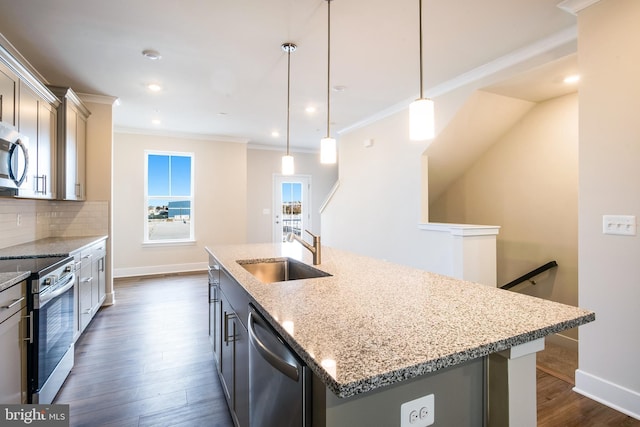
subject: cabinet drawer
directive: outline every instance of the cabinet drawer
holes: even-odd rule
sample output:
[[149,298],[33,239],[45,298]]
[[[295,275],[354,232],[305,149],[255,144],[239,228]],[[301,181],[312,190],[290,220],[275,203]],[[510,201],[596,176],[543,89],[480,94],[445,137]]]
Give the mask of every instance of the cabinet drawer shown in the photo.
[[220,273],[220,288],[238,317],[243,326],[247,328],[249,297],[247,293],[235,280],[231,278],[225,270],[221,268]]
[[23,281],[1,292],[0,293],[0,323],[1,323],[26,306],[26,281]]
[[102,257],[106,256],[106,244],[105,240],[100,242],[86,248],[82,249],[80,253],[80,258],[81,262],[87,261],[89,263]]

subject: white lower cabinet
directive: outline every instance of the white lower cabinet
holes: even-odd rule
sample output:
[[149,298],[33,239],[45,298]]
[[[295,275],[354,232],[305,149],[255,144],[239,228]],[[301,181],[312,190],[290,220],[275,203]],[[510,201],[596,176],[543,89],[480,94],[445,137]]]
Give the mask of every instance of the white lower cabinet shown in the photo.
[[2,363],[2,369],[0,369],[0,404],[22,404],[27,402],[27,377],[26,344],[28,325],[26,315],[26,280],[4,290],[0,294],[0,359]]
[[82,333],[95,315],[104,301],[106,294],[105,261],[106,251],[106,240],[103,240],[83,249],[78,253],[72,254],[76,259],[76,263],[80,264],[76,266],[77,282],[76,280],[77,293],[76,297],[77,305],[77,333],[76,338]]

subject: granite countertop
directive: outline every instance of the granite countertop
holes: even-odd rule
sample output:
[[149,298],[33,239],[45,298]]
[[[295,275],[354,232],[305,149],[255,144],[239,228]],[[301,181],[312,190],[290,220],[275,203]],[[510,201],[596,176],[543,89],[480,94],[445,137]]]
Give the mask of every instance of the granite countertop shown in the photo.
[[[52,237],[38,240],[31,242],[0,249],[0,260],[7,260],[14,259],[65,256],[82,249],[108,237],[104,235],[98,236],[68,237]],[[0,272],[0,292],[29,277],[31,272],[29,271],[17,271],[15,272]]]
[[207,247],[207,251],[215,256],[225,270],[240,283],[256,302],[259,310],[312,370],[339,397],[349,397],[452,366],[581,325],[595,320],[595,313],[586,310],[479,284],[464,281],[327,247],[322,248],[323,263],[315,267],[333,275],[329,277],[263,284],[238,264],[237,260],[272,258],[288,256],[311,264],[311,254],[297,242],[278,244],[250,244]]
[[30,272],[26,271],[27,272],[7,272],[9,273],[0,272],[0,292],[5,290],[22,281],[26,279],[30,276]]
[[82,249],[100,240],[106,239],[109,236],[103,235],[97,236],[67,237],[51,237],[37,240],[22,244],[0,249],[0,260],[4,259],[25,258],[42,257],[67,256],[71,253]]

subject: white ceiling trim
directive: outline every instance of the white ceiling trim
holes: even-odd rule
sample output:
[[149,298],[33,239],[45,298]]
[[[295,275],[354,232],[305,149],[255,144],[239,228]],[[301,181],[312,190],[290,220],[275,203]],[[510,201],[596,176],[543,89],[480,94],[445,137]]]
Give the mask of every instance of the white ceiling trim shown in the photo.
[[124,134],[143,135],[180,138],[186,139],[201,140],[220,142],[226,142],[247,144],[249,140],[242,138],[238,138],[227,136],[223,136],[199,134],[183,132],[161,131],[157,131],[146,129],[120,127],[114,127],[114,133]]
[[[287,149],[279,146],[262,144],[249,143],[247,147],[249,149],[257,150],[274,151],[279,151],[283,152]],[[315,154],[319,153],[319,150],[315,149],[308,149],[292,146],[291,145],[290,151],[294,153],[298,153]]]
[[77,93],[78,97],[84,102],[109,105],[114,105],[118,98],[113,96],[81,93]]
[[564,0],[557,5],[557,7],[571,14],[576,15],[582,10],[594,4],[599,2],[601,0]]
[[[569,43],[577,40],[577,26],[574,25],[550,36],[473,69],[443,83],[426,90],[425,94],[426,98],[436,98],[461,87],[490,76],[496,73],[514,66]],[[410,103],[414,101],[414,97],[396,104],[371,116],[341,129],[337,133],[342,135],[376,122],[384,118],[407,109]],[[600,0],[581,0],[595,2]]]

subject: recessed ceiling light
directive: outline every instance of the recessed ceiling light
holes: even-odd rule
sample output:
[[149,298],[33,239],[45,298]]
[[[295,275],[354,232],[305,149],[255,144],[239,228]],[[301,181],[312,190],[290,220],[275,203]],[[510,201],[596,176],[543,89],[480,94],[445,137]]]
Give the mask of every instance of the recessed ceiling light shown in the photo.
[[307,106],[305,109],[306,112],[309,113],[315,113],[317,110],[315,106]]
[[277,131],[272,131],[271,134],[272,137],[276,138],[280,136],[279,132]]
[[152,119],[151,123],[155,125],[159,125],[161,124],[161,120],[159,119]]
[[156,84],[150,84],[146,87],[150,90],[154,92],[157,92],[161,90],[163,88],[160,85]]
[[338,85],[337,86],[333,86],[332,90],[335,92],[343,92],[347,89],[346,86]]
[[151,60],[158,60],[162,58],[161,54],[157,51],[152,49],[146,49],[142,51],[142,55],[147,58]]
[[577,83],[580,79],[580,75],[576,74],[575,75],[571,75],[564,78],[564,83],[572,84],[573,83]]

